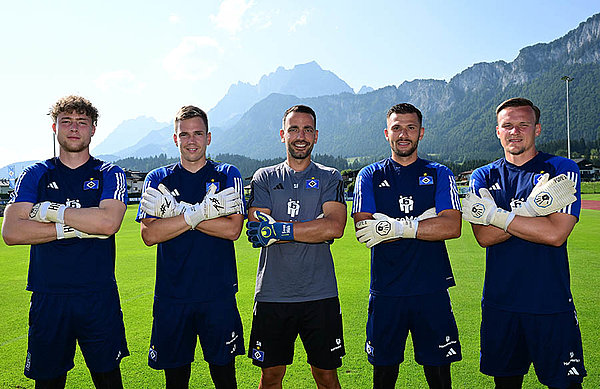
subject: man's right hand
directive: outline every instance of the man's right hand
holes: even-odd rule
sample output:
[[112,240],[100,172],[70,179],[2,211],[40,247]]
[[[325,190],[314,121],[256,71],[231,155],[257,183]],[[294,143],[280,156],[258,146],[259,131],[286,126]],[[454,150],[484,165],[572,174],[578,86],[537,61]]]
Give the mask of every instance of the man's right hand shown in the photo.
[[575,183],[565,175],[561,174],[549,180],[549,174],[545,173],[539,180],[528,197],[525,202],[518,207],[511,209],[515,214],[521,216],[530,217],[545,216],[558,211],[576,201],[575,193],[576,193]]
[[30,212],[29,217],[30,220],[46,223],[54,222],[55,223],[64,223],[64,213],[67,205],[52,202],[48,201],[43,202],[34,204]]
[[177,216],[185,211],[185,203],[178,203],[165,185],[161,183],[158,187],[158,190],[149,186],[142,196],[140,203],[140,207],[146,214],[161,218],[167,218]]
[[232,187],[227,188],[216,194],[217,187],[213,183],[209,188],[208,192],[202,201],[186,208],[183,213],[186,223],[193,229],[202,221],[230,215],[236,213],[241,213],[243,202],[238,192]]

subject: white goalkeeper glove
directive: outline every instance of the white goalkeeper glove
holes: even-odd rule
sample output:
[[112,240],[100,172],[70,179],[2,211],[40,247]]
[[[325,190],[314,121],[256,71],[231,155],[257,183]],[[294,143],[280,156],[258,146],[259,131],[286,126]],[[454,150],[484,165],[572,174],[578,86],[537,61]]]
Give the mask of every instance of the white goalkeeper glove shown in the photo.
[[362,220],[356,223],[356,236],[359,242],[364,243],[370,248],[384,241],[401,238],[415,238],[418,224],[418,220],[397,220],[381,213],[373,213],[373,219],[368,219]]
[[475,193],[469,192],[462,202],[463,211],[462,215],[463,219],[473,224],[486,225],[493,225],[506,231],[510,223],[514,220],[515,214],[500,208],[498,208],[492,196],[487,188],[481,188],[479,191],[480,196],[477,196]]
[[177,216],[184,212],[186,208],[189,204],[183,202],[178,203],[165,185],[161,183],[158,187],[158,190],[149,186],[144,193],[140,202],[140,207],[146,214],[161,218],[167,218]]
[[545,216],[561,209],[576,201],[575,193],[576,193],[575,183],[563,174],[557,176],[549,180],[549,174],[545,173],[539,180],[526,200],[518,206],[511,209],[516,215],[528,217]]
[[184,218],[187,224],[193,229],[202,221],[229,215],[235,213],[241,213],[243,203],[240,195],[234,188],[229,187],[216,194],[217,186],[212,184],[201,203],[190,206],[183,212]]
[[57,239],[59,240],[63,239],[76,238],[86,239],[87,238],[94,238],[105,239],[110,237],[107,235],[99,235],[89,234],[78,230],[68,225],[60,223],[56,223]]
[[45,201],[40,203],[36,203],[32,208],[29,215],[29,219],[32,220],[45,223],[53,222],[56,223],[64,223],[64,212],[67,207],[63,204]]

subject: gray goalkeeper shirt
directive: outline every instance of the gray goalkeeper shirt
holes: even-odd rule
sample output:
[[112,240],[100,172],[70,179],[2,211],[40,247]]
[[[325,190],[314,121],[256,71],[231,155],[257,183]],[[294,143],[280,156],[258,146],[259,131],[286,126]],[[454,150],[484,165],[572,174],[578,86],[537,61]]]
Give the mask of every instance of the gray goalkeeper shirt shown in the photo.
[[[334,297],[338,294],[334,266],[329,242],[311,244],[292,241],[284,243],[277,243],[261,249],[256,281],[255,300],[262,302],[298,302],[311,301]],[[274,219],[280,221],[301,222],[315,220],[323,211],[323,204],[330,201],[345,203],[343,195],[343,182],[340,174],[337,170],[312,162],[305,171],[297,172],[290,168],[286,161],[277,165],[260,169],[254,174],[251,185],[252,189],[248,207],[266,208],[271,210],[271,214]]]

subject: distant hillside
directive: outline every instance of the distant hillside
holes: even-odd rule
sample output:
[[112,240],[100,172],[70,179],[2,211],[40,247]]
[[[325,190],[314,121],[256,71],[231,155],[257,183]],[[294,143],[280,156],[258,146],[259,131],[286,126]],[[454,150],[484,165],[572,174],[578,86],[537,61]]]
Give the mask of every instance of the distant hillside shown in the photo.
[[92,152],[95,155],[110,154],[115,154],[120,150],[132,146],[149,133],[169,125],[168,123],[163,123],[157,122],[154,118],[143,116],[133,119],[125,120],[110,133],[102,142],[95,146],[92,143]]
[[213,153],[226,152],[240,154],[255,158],[268,158],[282,155],[284,151],[279,142],[278,130],[281,126],[281,115],[286,108],[297,103],[308,104],[316,110],[318,116],[319,142],[314,151],[349,157],[378,155],[388,152],[389,147],[384,140],[385,113],[391,105],[401,102],[411,102],[423,111],[426,133],[421,145],[421,152],[452,161],[495,158],[500,156],[500,148],[495,135],[495,107],[506,98],[520,96],[532,99],[542,110],[542,134],[538,140],[542,143],[566,138],[565,99],[565,86],[560,77],[567,74],[575,78],[570,84],[571,139],[598,140],[600,128],[600,13],[590,18],[565,36],[547,44],[539,44],[522,49],[518,57],[511,64],[503,61],[476,64],[457,75],[448,82],[437,80],[416,80],[358,95],[347,93],[331,96],[308,98],[277,94],[272,94],[248,110],[233,127],[222,131],[213,131]]
[[226,95],[208,113],[211,126],[224,127],[230,127],[252,106],[272,93],[280,93],[303,97],[313,97],[327,95],[334,95],[345,92],[353,93],[352,88],[332,72],[322,69],[315,61],[298,65],[289,70],[279,67],[275,72],[262,76],[257,85],[240,82],[231,86]]

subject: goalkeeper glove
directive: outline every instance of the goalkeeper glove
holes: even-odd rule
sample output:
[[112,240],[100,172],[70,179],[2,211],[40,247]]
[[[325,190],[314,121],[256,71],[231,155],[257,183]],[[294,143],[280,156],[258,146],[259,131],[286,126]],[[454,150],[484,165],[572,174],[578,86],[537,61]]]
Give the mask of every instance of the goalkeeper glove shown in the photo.
[[416,238],[418,223],[418,219],[402,219],[398,220],[381,213],[374,213],[373,218],[360,221],[356,223],[356,236],[359,242],[364,243],[370,248],[384,241],[401,238]]
[[528,217],[545,216],[561,209],[576,201],[575,192],[576,194],[575,183],[563,174],[559,175],[549,180],[549,174],[545,173],[539,180],[526,200],[518,206],[511,209],[516,215]]
[[492,196],[487,188],[481,188],[479,191],[481,198],[471,191],[463,200],[463,211],[462,215],[463,219],[473,224],[488,225],[493,225],[506,231],[510,223],[514,220],[515,214],[500,208],[498,208]]
[[208,191],[201,203],[197,203],[185,209],[183,213],[186,223],[193,229],[202,221],[229,215],[235,213],[241,213],[243,203],[241,197],[237,191],[232,187],[227,188],[216,194],[217,187],[214,184],[210,186]]
[[108,235],[99,235],[89,234],[78,230],[68,225],[60,223],[55,223],[57,234],[57,240],[73,238],[80,238],[84,239],[89,238],[94,238],[105,239],[109,237]]
[[258,221],[251,221],[247,222],[247,231],[248,239],[254,248],[266,247],[280,240],[285,240],[290,241],[294,240],[293,227],[293,223],[283,222],[277,222],[269,215],[256,210],[254,215]]
[[383,241],[400,238],[409,239],[415,239],[417,234],[418,224],[421,221],[438,216],[434,207],[428,209],[416,218],[401,219],[399,220],[391,218],[386,215],[379,213],[373,214],[374,219],[369,219],[361,221],[356,224],[357,231],[356,236],[361,243],[366,243],[367,247],[370,248]]
[[32,208],[29,215],[29,219],[32,220],[45,223],[53,222],[56,223],[64,223],[64,212],[67,207],[63,204],[46,201],[39,203],[35,204]]
[[165,185],[161,183],[158,187],[158,190],[149,186],[142,196],[140,203],[140,207],[146,214],[161,218],[167,218],[177,216],[185,211],[186,205],[188,203],[178,203]]

